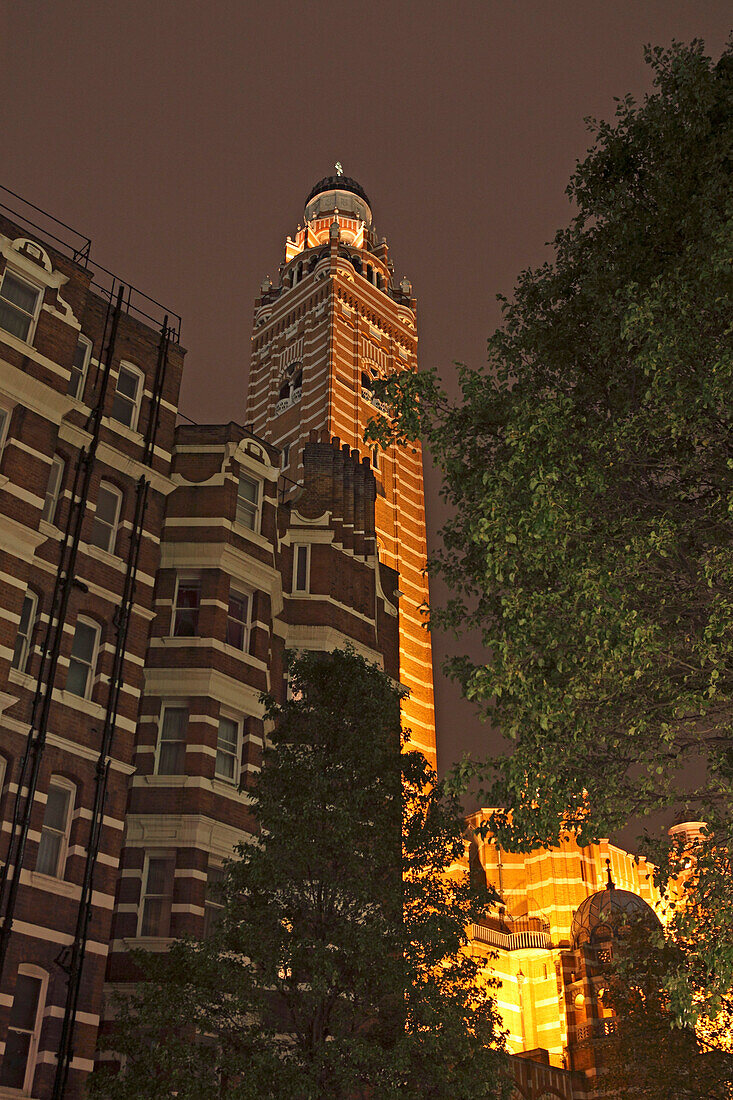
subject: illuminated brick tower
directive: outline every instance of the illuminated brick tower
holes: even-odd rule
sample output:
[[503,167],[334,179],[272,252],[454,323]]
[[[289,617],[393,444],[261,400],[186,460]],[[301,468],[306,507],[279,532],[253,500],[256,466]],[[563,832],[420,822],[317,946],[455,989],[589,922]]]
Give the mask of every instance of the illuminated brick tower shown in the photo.
[[[324,438],[337,437],[345,448],[358,452],[374,469],[378,486],[376,523],[380,560],[400,573],[400,679],[411,691],[403,710],[405,725],[412,730],[412,743],[435,762],[435,735],[431,643],[420,608],[427,600],[425,515],[421,448],[392,447],[378,452],[364,444],[364,431],[369,419],[381,413],[372,391],[372,380],[394,370],[416,370],[416,304],[409,281],[395,282],[386,239],[376,238],[368,196],[356,181],[344,176],[337,164],[338,175],[324,178],[313,188],[306,201],[304,219],[293,238],[287,238],[277,286],[265,279],[255,306],[247,418],[255,432],[283,450],[283,474],[295,482],[301,477],[303,447],[313,429]],[[354,517],[342,516],[345,525],[354,522]]]

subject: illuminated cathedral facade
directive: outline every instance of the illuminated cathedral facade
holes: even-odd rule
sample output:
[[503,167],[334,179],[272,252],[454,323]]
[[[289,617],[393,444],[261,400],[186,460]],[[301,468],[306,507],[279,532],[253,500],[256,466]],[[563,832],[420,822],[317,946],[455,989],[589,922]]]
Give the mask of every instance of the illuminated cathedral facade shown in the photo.
[[[403,713],[415,747],[436,763],[431,644],[422,609],[427,600],[425,510],[420,447],[375,449],[363,441],[367,422],[384,411],[372,390],[375,377],[417,366],[417,304],[409,281],[396,279],[386,238],[377,236],[368,194],[339,170],[312,188],[275,280],[264,279],[255,306],[245,423],[195,425],[176,418],[184,359],[177,316],[91,262],[89,242],[10,199],[0,220],[0,846],[0,1097],[80,1098],[111,1020],[110,993],[132,986],[131,948],[163,951],[179,935],[203,936],[216,918],[215,886],[237,841],[255,829],[247,790],[266,739],[261,692],[286,693],[285,649],[329,649],[349,643],[410,689]],[[657,901],[645,865],[607,842],[581,849],[572,841],[527,855],[508,854],[479,836],[483,810],[470,818],[469,860],[502,899],[491,919],[471,928],[470,947],[502,981],[497,993],[520,1100],[587,1098],[614,1021],[601,996],[613,913],[651,910]]]

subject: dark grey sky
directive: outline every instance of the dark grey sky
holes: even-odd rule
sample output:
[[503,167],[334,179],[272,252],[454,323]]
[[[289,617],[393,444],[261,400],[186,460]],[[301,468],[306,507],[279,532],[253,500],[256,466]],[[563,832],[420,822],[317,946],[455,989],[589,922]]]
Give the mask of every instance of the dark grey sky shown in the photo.
[[[666,0],[450,0],[309,0],[235,0],[0,0],[0,182],[93,238],[93,258],[181,314],[188,358],[180,409],[196,421],[243,419],[253,299],[264,274],[276,275],[285,236],[296,228],[308,190],[340,160],[371,196],[377,229],[388,237],[399,278],[407,273],[419,299],[420,363],[439,365],[449,383],[453,359],[481,364],[487,337],[497,322],[496,292],[510,293],[518,272],[546,257],[545,243],[571,214],[564,192],[571,171],[588,146],[584,116],[611,117],[614,97],[649,90],[642,44],[702,38],[713,55],[719,55],[732,23],[729,2]],[[485,743],[487,733],[438,673],[436,678],[440,767]],[[439,522],[438,479],[427,469],[429,541],[435,546]],[[451,644],[437,638],[437,660]]]

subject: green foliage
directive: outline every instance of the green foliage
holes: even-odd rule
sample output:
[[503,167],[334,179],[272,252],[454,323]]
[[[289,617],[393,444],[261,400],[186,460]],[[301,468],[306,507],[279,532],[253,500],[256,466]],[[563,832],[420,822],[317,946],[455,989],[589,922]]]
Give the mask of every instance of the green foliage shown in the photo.
[[667,985],[670,976],[685,967],[687,959],[684,949],[659,927],[639,924],[626,929],[626,935],[616,943],[613,968],[605,977],[604,1005],[612,1007],[616,1013],[616,1030],[612,1040],[606,1044],[598,1088],[603,1094],[630,1096],[644,1100],[728,1100],[733,1096],[733,1052],[730,1030],[726,1039],[720,1032],[731,1024],[730,1011],[721,1011],[717,1022],[707,1021],[679,1023]]
[[242,843],[227,869],[221,921],[209,941],[177,941],[165,956],[136,956],[145,980],[133,997],[119,1001],[120,1020],[113,1042],[127,1060],[120,1076],[95,1075],[92,1095],[113,1100],[148,1098],[258,1100],[416,1097],[478,1099],[506,1095],[503,1044],[489,986],[479,980],[478,962],[465,954],[465,928],[491,901],[486,891],[478,898],[464,876],[445,875],[463,849],[457,805],[444,798],[421,754],[401,751],[400,690],[384,673],[351,651],[304,654],[291,662],[292,699],[282,704],[267,698],[267,716],[275,727],[252,797],[260,829],[259,839]]
[[[484,775],[483,804],[511,808],[512,816],[497,814],[491,826],[508,848],[525,849],[555,842],[563,829],[576,827],[581,843],[613,833],[631,818],[683,804],[687,818],[707,819],[721,846],[728,845],[733,752],[733,439],[732,262],[733,46],[714,65],[696,43],[647,50],[656,88],[641,104],[621,99],[613,122],[589,122],[595,142],[567,189],[578,213],[554,239],[554,260],[521,274],[512,301],[503,300],[504,322],[488,341],[488,369],[457,368],[462,399],[450,402],[433,372],[395,375],[374,389],[395,411],[391,424],[371,425],[372,438],[424,439],[443,473],[445,497],[453,509],[431,571],[441,574],[453,595],[446,608],[431,608],[432,628],[479,631],[489,658],[483,664],[457,657],[448,668],[485,717],[513,742],[510,753],[483,766],[463,765]],[[666,875],[661,845],[646,850]]]

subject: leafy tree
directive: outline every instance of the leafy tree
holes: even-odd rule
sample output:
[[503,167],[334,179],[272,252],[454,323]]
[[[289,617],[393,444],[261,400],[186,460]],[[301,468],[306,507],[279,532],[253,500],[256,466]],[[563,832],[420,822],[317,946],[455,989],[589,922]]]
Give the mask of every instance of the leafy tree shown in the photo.
[[[567,188],[578,213],[554,238],[554,260],[520,275],[512,301],[503,299],[504,322],[488,341],[488,369],[459,368],[460,399],[450,401],[433,371],[395,375],[376,388],[394,410],[393,421],[370,427],[371,438],[424,439],[441,469],[452,516],[442,531],[443,547],[431,564],[453,593],[446,607],[431,610],[433,627],[479,631],[488,656],[480,663],[461,656],[448,664],[464,693],[511,742],[511,751],[481,768],[464,761],[461,778],[480,772],[484,804],[512,808],[490,824],[506,847],[523,850],[556,842],[563,829],[578,829],[580,843],[611,834],[635,817],[683,804],[690,818],[707,820],[719,848],[730,848],[733,694],[733,360],[731,348],[733,84],[733,44],[715,65],[697,42],[646,50],[656,89],[639,105],[629,96],[619,101],[614,122],[588,122],[595,142]],[[661,843],[646,848],[664,879],[668,869]],[[718,961],[733,985],[733,946]]]
[[615,1034],[606,1044],[598,1085],[603,1094],[634,1097],[641,1100],[729,1100],[733,1095],[733,1050],[730,1031],[731,1013],[723,1009],[719,1015],[717,1025],[710,1021],[694,1026],[691,1022],[675,1028],[670,996],[666,986],[667,976],[687,965],[685,952],[658,927],[638,924],[627,929],[622,941],[616,943],[615,959],[603,1000],[617,1013]]
[[350,651],[302,654],[291,664],[292,699],[282,704],[267,699],[267,716],[275,725],[252,796],[260,830],[256,842],[243,842],[226,872],[221,920],[210,940],[178,940],[164,956],[137,955],[144,981],[131,999],[122,1002],[113,1047],[127,1058],[119,1076],[96,1075],[92,1094],[112,1100],[135,1097],[246,1100],[419,1097],[473,1099],[506,1095],[503,1043],[489,983],[480,978],[479,963],[466,953],[466,925],[480,916],[491,898],[476,895],[464,876],[447,873],[464,850],[456,804],[445,798],[421,754],[400,751],[399,687],[377,668]]

